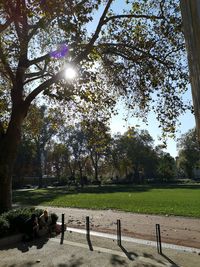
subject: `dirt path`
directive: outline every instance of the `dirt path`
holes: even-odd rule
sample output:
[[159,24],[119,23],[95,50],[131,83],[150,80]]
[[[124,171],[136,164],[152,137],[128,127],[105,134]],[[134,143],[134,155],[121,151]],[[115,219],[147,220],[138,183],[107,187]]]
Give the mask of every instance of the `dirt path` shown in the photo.
[[173,216],[161,216],[140,214],[136,214],[128,212],[124,212],[109,210],[89,210],[85,209],[65,208],[61,208],[47,207],[48,211],[54,212],[59,215],[59,220],[61,220],[61,214],[64,213],[67,226],[79,228],[85,228],[85,217],[90,216],[91,230],[102,232],[115,233],[116,231],[116,223],[117,219],[121,219],[122,235],[151,240],[155,240],[155,224],[160,224],[162,241],[164,242],[191,247],[200,248],[200,219],[187,218],[183,217]]

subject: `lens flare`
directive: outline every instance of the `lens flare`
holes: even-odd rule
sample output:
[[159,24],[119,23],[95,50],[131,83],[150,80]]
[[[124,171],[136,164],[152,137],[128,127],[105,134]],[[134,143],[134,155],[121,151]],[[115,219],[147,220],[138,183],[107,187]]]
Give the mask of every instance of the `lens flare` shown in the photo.
[[49,53],[50,57],[58,59],[60,59],[66,56],[69,50],[67,45],[65,44],[61,44],[58,48],[58,49]]

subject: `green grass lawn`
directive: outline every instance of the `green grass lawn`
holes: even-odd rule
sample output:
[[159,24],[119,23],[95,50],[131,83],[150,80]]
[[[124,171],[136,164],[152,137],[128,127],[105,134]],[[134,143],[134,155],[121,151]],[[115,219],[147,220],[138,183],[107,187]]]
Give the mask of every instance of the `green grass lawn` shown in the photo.
[[141,186],[131,185],[129,186],[117,186],[87,187],[76,192],[75,189],[59,188],[41,189],[29,191],[14,191],[13,199],[15,203],[26,205],[42,205],[62,207],[71,207],[93,209],[112,209],[132,212],[139,213],[171,215],[177,215],[195,217],[200,218],[200,185],[179,185],[147,186]]

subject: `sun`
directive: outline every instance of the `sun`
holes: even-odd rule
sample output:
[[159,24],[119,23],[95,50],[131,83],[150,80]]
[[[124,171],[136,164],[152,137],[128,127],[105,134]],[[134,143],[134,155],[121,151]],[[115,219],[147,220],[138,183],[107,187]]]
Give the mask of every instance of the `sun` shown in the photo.
[[77,74],[74,68],[70,67],[67,67],[64,73],[65,78],[70,80],[75,78]]

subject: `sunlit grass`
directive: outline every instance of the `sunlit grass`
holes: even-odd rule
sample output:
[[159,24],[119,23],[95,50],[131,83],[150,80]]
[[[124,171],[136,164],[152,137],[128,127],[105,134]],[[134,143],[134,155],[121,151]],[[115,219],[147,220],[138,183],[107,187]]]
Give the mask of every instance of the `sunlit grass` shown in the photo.
[[77,193],[74,189],[68,190],[66,188],[52,189],[47,189],[28,191],[23,192],[17,191],[14,192],[14,201],[26,205],[42,205],[64,207],[71,207],[93,209],[112,209],[140,213],[170,215],[176,215],[198,217],[200,218],[200,186],[188,185],[184,186],[180,185],[180,186],[157,187],[147,186],[115,186],[93,187],[88,187],[78,191]]

